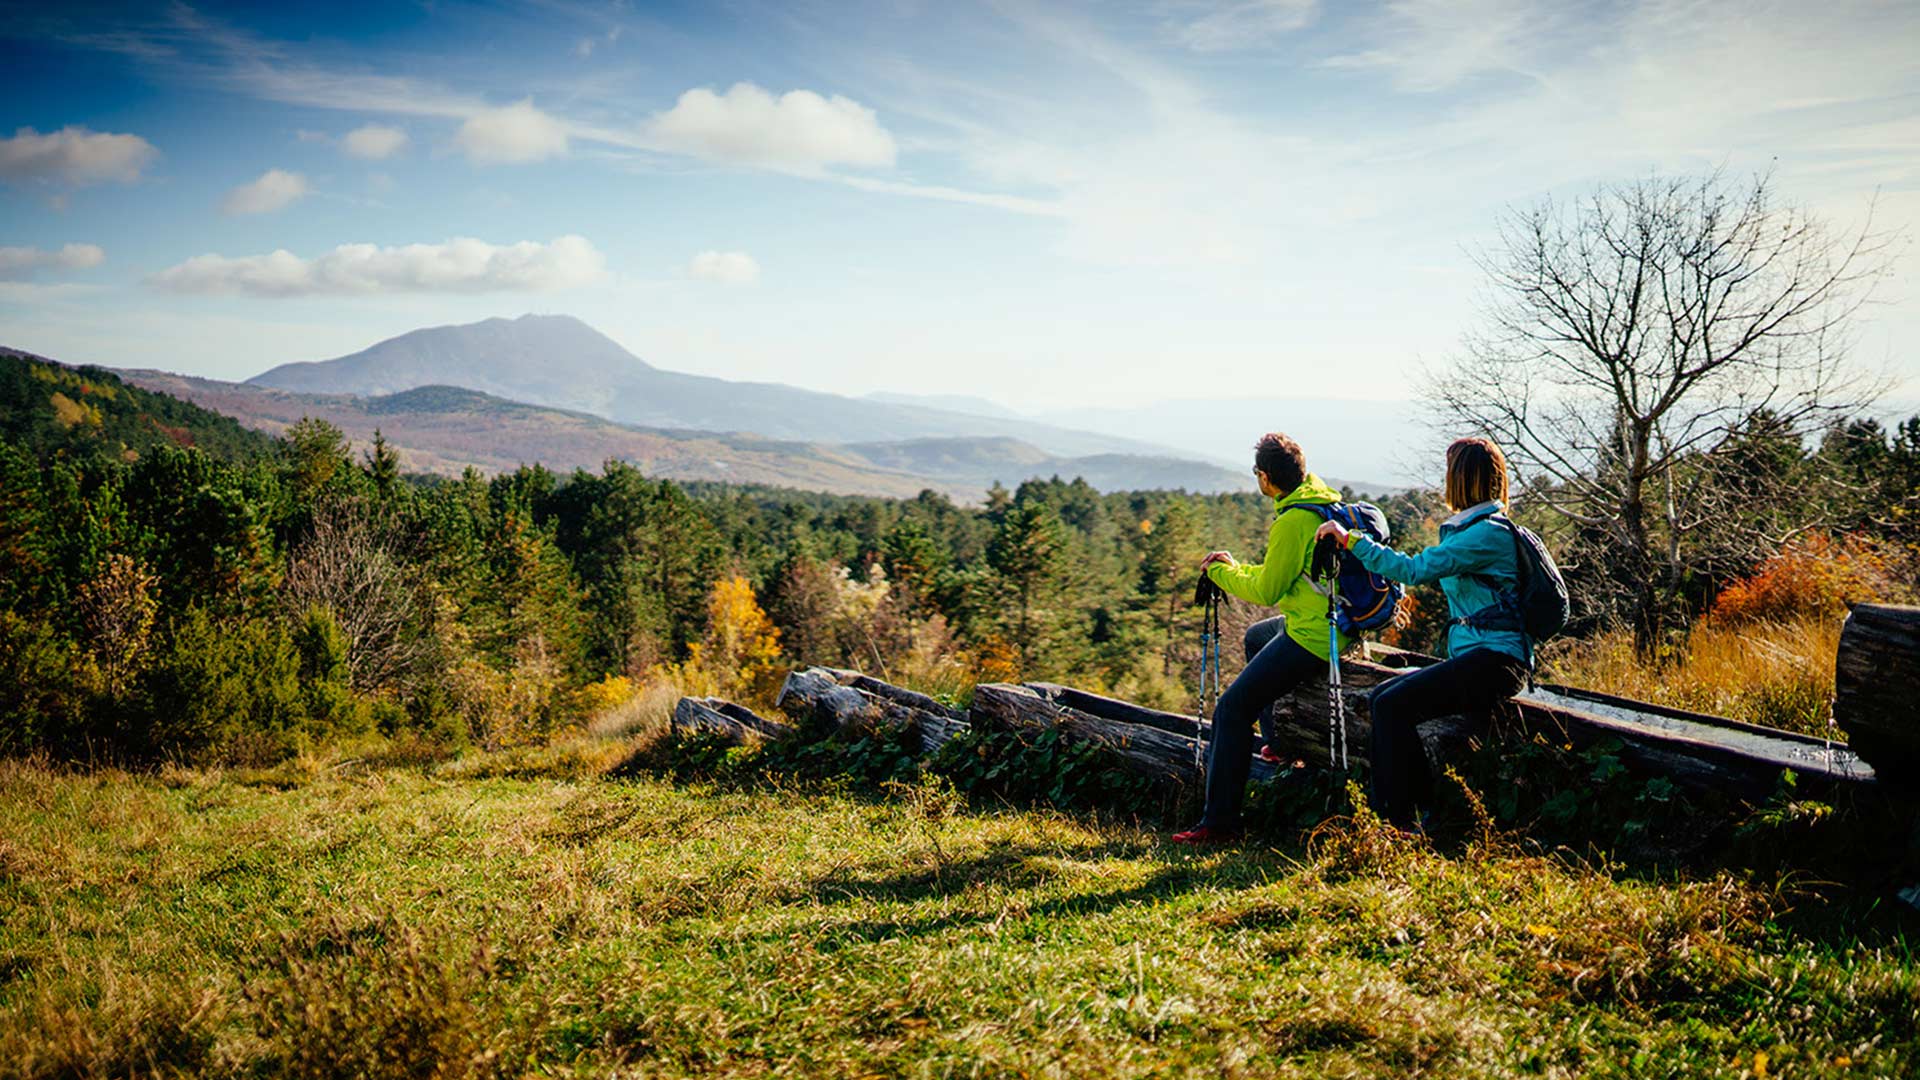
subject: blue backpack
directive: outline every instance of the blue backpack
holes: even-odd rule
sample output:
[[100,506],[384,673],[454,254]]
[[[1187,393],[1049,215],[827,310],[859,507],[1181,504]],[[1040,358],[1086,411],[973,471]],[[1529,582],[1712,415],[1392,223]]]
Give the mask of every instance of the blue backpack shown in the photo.
[[[1339,601],[1334,620],[1338,631],[1351,635],[1385,627],[1393,621],[1399,602],[1404,595],[1404,586],[1368,570],[1348,551],[1337,548],[1337,584]],[[1311,511],[1324,520],[1334,520],[1350,531],[1357,530],[1384,545],[1391,535],[1385,515],[1377,506],[1363,502],[1329,504],[1299,503],[1287,508]]]

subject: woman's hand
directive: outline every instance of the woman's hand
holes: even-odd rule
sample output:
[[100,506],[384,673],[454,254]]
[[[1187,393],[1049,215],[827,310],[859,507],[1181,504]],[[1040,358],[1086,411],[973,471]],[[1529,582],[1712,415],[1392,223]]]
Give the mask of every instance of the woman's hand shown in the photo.
[[1230,553],[1225,551],[1214,551],[1207,554],[1203,559],[1200,565],[1203,571],[1216,563],[1233,564],[1234,560]]
[[1323,538],[1330,536],[1334,537],[1337,544],[1344,549],[1350,546],[1350,531],[1337,521],[1329,520],[1322,523],[1316,532],[1315,537],[1316,542]]

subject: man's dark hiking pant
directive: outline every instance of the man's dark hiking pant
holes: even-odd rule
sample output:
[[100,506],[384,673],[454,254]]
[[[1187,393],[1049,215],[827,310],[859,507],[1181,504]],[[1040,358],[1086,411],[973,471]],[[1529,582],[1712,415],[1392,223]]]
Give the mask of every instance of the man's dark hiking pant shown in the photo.
[[1201,825],[1227,832],[1241,828],[1241,811],[1253,753],[1253,732],[1256,721],[1270,737],[1272,702],[1315,675],[1325,676],[1327,661],[1312,654],[1284,634],[1284,617],[1275,617],[1253,624],[1245,634],[1247,665],[1216,703],[1208,759],[1206,806]]
[[1412,827],[1416,803],[1430,803],[1434,789],[1426,752],[1417,730],[1417,724],[1440,716],[1457,714],[1482,727],[1491,711],[1526,686],[1527,669],[1519,660],[1494,649],[1476,649],[1429,667],[1408,672],[1379,685],[1369,696],[1372,728],[1370,806],[1386,820],[1402,827]]

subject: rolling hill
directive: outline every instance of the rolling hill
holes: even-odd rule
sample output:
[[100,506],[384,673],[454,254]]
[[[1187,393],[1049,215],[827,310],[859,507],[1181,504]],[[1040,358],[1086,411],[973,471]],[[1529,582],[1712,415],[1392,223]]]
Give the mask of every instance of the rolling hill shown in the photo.
[[231,462],[272,451],[271,439],[225,415],[163,393],[150,392],[101,367],[73,367],[20,350],[0,347],[0,435],[36,451],[121,458],[140,454],[157,445],[195,446]]
[[977,499],[995,480],[1011,486],[1029,477],[1082,477],[1101,489],[1164,487],[1202,491],[1235,490],[1246,486],[1237,472],[1175,457],[1111,454],[1067,458],[1009,437],[945,438],[839,444],[774,439],[758,435],[644,428],[616,423],[588,413],[512,401],[479,391],[450,386],[425,386],[377,396],[302,393],[152,371],[124,371],[127,381],[232,416],[254,429],[276,434],[306,415],[326,419],[359,445],[370,442],[376,429],[401,453],[403,468],[454,476],[469,466],[495,473],[536,461],[558,471],[598,467],[612,457],[630,461],[648,474],[676,479],[765,484],[841,493],[909,497],[929,487],[965,500]]
[[880,398],[859,398],[770,383],[741,382],[664,370],[649,365],[585,323],[569,316],[528,314],[515,319],[495,318],[472,324],[421,329],[382,341],[360,352],[329,360],[283,364],[247,380],[258,387],[305,393],[380,396],[430,385],[459,386],[514,401],[591,414],[647,428],[754,433],[763,437],[822,442],[988,436],[1018,439],[1053,455],[1128,454],[1180,457],[1178,450],[1127,436],[1079,431],[1018,417],[979,415]]

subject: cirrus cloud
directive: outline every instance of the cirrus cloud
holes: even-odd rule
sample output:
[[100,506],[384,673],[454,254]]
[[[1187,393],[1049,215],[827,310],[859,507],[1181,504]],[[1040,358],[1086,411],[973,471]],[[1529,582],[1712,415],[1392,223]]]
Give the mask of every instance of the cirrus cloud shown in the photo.
[[1282,35],[1301,29],[1313,21],[1318,12],[1318,0],[1227,0],[1223,3],[1200,3],[1189,5],[1193,10],[1191,20],[1174,26],[1174,34],[1181,43],[1198,52],[1217,52],[1252,49],[1266,46]]
[[222,212],[229,215],[244,215],[276,212],[310,193],[310,187],[304,175],[275,168],[269,170],[253,181],[236,187],[227,193],[220,204]]
[[105,260],[105,252],[100,246],[89,244],[67,244],[57,250],[45,250],[28,247],[0,247],[0,280],[11,281],[22,280],[46,270],[88,269],[99,265]]
[[525,164],[565,154],[568,147],[567,129],[561,122],[533,105],[530,98],[511,105],[478,111],[465,120],[455,138],[455,145],[473,162],[485,164]]
[[367,124],[344,135],[341,140],[341,149],[350,156],[366,160],[383,160],[401,151],[408,145],[409,137],[405,131],[397,127],[378,124]]
[[158,156],[158,149],[138,135],[95,132],[83,126],[70,126],[44,134],[31,127],[20,127],[12,137],[0,138],[0,180],[57,182],[76,187],[108,181],[131,182],[138,179],[142,170]]
[[497,245],[471,238],[456,238],[443,243],[383,247],[370,243],[342,245],[313,258],[302,258],[283,249],[262,255],[233,257],[211,254],[194,257],[150,277],[149,283],[168,291],[197,294],[235,294],[282,298],[318,295],[358,295],[382,293],[469,293],[562,290],[591,284],[605,277],[604,258],[584,236],[566,235],[545,244],[533,241]]
[[817,172],[829,165],[891,166],[897,150],[892,136],[879,124],[875,111],[839,94],[827,98],[808,90],[793,90],[777,97],[756,85],[742,81],[722,95],[701,87],[684,92],[672,108],[653,117],[648,131],[661,147],[714,161],[802,172]]
[[687,269],[687,275],[693,279],[730,285],[745,285],[757,281],[761,270],[757,261],[744,252],[705,251],[694,256]]

